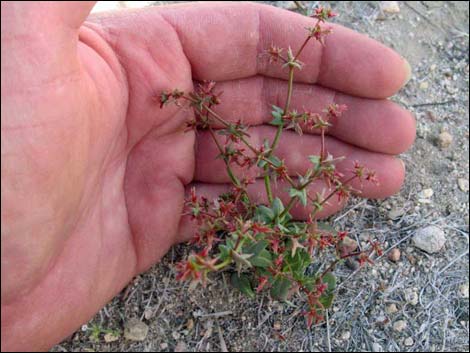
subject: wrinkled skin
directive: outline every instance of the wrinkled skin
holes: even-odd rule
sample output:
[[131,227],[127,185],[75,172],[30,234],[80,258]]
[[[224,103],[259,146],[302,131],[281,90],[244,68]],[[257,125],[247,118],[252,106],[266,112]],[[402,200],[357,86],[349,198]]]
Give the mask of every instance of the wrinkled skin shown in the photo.
[[[192,110],[171,106],[160,110],[154,98],[163,90],[177,88],[187,91],[193,89],[193,80],[211,79],[219,81],[226,106],[218,110],[231,120],[245,115],[253,138],[273,134],[272,128],[262,124],[269,121],[268,103],[281,103],[285,90],[285,71],[265,65],[258,54],[272,42],[284,47],[297,47],[305,37],[304,28],[313,21],[282,10],[251,4],[196,4],[87,17],[94,3],[2,3],[1,122],[1,260],[2,350],[46,350],[67,336],[89,319],[136,275],[157,262],[172,245],[190,237],[192,228],[187,220],[181,217],[184,195],[190,183],[198,183],[200,193],[212,196],[225,189],[227,180],[219,161],[213,159],[215,149],[206,134],[183,133],[184,122],[192,117]],[[366,197],[385,197],[398,191],[404,179],[404,165],[393,156],[407,149],[414,140],[414,121],[410,114],[384,98],[393,94],[406,82],[409,70],[399,55],[375,42],[337,25],[324,50],[313,43],[300,58],[306,63],[295,92],[293,108],[318,110],[333,100],[350,106],[344,121],[338,121],[329,138],[332,153],[348,155],[378,170],[381,186],[363,186],[362,195]],[[294,173],[305,169],[298,159],[318,150],[318,136],[306,133],[301,139],[288,132],[279,150]],[[321,216],[328,216],[343,205],[332,202]],[[258,182],[249,191],[262,202],[261,186]],[[325,186],[317,182],[310,192],[321,190]],[[306,213],[297,209],[296,216],[303,219]]]

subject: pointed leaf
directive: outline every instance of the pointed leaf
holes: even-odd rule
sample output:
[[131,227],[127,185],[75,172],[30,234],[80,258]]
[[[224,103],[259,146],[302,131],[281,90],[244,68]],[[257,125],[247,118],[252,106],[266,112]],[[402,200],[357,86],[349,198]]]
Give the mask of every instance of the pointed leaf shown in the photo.
[[321,157],[317,155],[312,155],[308,157],[311,162],[313,166],[314,171],[317,172],[319,169],[321,165]]
[[272,298],[277,300],[282,301],[286,300],[291,284],[289,280],[283,277],[277,277],[272,285],[270,293]]
[[271,254],[268,250],[264,249],[256,256],[255,256],[249,260],[253,266],[257,267],[266,268],[271,266],[272,264],[272,256]]
[[252,288],[250,281],[247,276],[243,274],[239,275],[237,273],[233,273],[231,277],[231,283],[233,287],[237,288],[241,292],[249,297],[253,299],[255,296],[255,294]]
[[273,210],[263,205],[261,205],[256,208],[255,215],[255,219],[266,224],[269,224],[275,217]]
[[332,307],[331,306],[334,299],[334,290],[336,287],[336,279],[334,275],[330,272],[328,272],[328,273],[324,275],[322,281],[328,285],[327,289],[319,299],[320,303],[326,308]]
[[282,202],[279,198],[275,198],[273,201],[272,206],[272,210],[275,216],[279,216],[284,210],[284,207]]
[[256,242],[255,242],[248,246],[243,250],[244,253],[249,254],[253,254],[254,257],[258,256],[262,250],[266,249],[269,243],[267,240],[261,240]]

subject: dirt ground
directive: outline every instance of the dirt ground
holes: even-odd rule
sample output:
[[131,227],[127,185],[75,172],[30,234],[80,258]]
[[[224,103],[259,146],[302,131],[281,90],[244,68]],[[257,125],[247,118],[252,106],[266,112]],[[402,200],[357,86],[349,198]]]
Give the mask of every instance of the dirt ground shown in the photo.
[[[337,21],[378,40],[393,48],[409,60],[413,69],[413,77],[406,87],[393,99],[413,111],[417,120],[417,139],[412,149],[403,155],[407,168],[406,183],[399,194],[382,201],[354,199],[347,208],[332,218],[334,224],[348,229],[361,242],[371,235],[383,241],[387,250],[396,247],[401,250],[401,259],[395,264],[384,255],[373,268],[354,272],[345,266],[337,269],[336,274],[342,281],[335,304],[329,313],[327,322],[307,330],[297,302],[282,304],[271,301],[266,295],[253,300],[248,299],[231,289],[227,277],[222,274],[214,279],[206,289],[188,292],[187,285],[175,282],[172,266],[188,249],[184,246],[175,247],[160,264],[138,277],[119,295],[68,340],[54,347],[52,351],[263,351],[469,351],[469,317],[468,293],[469,269],[469,203],[468,189],[469,167],[469,90],[469,6],[468,2],[421,2],[399,2],[400,12],[394,13],[384,12],[380,2],[327,2],[342,15]],[[437,224],[445,233],[447,240],[443,249],[431,255],[414,247],[411,239],[419,228]],[[124,325],[133,317],[143,321],[149,328],[147,336],[141,343],[123,338]],[[449,131],[453,139],[447,148],[439,148],[439,133]],[[275,5],[294,9],[293,2],[281,1]],[[312,7],[316,2],[302,2]]]

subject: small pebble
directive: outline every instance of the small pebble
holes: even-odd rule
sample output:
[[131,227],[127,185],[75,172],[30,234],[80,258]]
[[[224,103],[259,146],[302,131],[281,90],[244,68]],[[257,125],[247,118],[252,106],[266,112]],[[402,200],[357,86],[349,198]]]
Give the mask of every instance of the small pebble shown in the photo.
[[468,299],[469,297],[469,283],[465,283],[467,284],[461,284],[463,285],[459,286],[459,295],[463,298]]
[[164,342],[163,341],[160,345],[160,348],[163,350],[168,348],[168,343]]
[[341,253],[345,255],[353,252],[357,249],[358,245],[357,242],[349,237],[346,236],[341,242],[339,246],[340,248]]
[[406,338],[404,342],[405,346],[412,346],[414,343],[413,339],[411,337],[407,337],[409,338]]
[[432,197],[434,193],[433,189],[429,188],[428,188],[421,191],[418,196],[421,198],[428,199]]
[[182,341],[181,341],[177,342],[177,343],[175,347],[174,352],[185,352],[189,351],[187,349],[186,343]]
[[378,343],[376,343],[376,342],[372,344],[372,351],[375,352],[383,352],[383,350],[382,346]]
[[154,313],[153,308],[149,307],[144,310],[144,316],[146,320],[150,320],[153,317]]
[[413,289],[408,288],[408,289],[405,290],[405,299],[407,303],[413,306],[417,305],[419,301],[419,296],[417,292]]
[[346,341],[350,339],[351,335],[351,332],[350,331],[347,331],[343,332],[341,336],[341,340],[342,340]]
[[149,328],[146,324],[139,320],[135,318],[134,318],[126,322],[124,328],[124,337],[129,340],[134,341],[144,341],[147,336],[149,329]]
[[424,81],[420,83],[419,88],[422,90],[427,90],[429,87],[429,83],[426,81]]
[[395,306],[397,305],[393,303],[389,305],[386,308],[386,312],[389,314],[393,314],[397,312],[398,310],[397,306]]
[[389,252],[388,257],[390,261],[397,262],[400,260],[401,254],[400,250],[398,248],[394,248]]
[[469,190],[469,179],[459,178],[457,182],[458,182],[458,185],[461,191],[466,192],[470,191]]
[[191,331],[194,327],[194,321],[192,319],[188,319],[187,324],[186,322],[186,327],[188,331]]
[[385,12],[391,14],[399,13],[400,12],[400,8],[398,2],[399,1],[381,1],[380,4],[381,9]]
[[442,249],[446,241],[446,237],[443,230],[436,226],[433,225],[418,229],[412,239],[414,246],[430,254],[435,253]]
[[391,220],[395,220],[401,217],[405,212],[403,208],[395,208],[388,212],[387,217]]
[[444,131],[440,133],[438,137],[438,145],[441,149],[448,148],[451,144],[453,140],[453,138],[451,134],[445,131]]
[[407,326],[407,325],[406,321],[402,320],[397,320],[393,325],[393,329],[398,332],[400,332],[404,330]]
[[113,333],[109,332],[104,335],[104,340],[106,343],[110,343],[118,340],[120,336]]
[[345,263],[347,267],[351,269],[352,270],[357,270],[360,266],[358,261],[351,258],[347,258]]

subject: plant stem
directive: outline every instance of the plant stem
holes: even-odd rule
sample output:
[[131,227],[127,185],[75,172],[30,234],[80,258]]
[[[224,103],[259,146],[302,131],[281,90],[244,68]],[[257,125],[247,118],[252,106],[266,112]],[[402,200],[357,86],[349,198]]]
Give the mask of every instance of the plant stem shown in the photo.
[[[282,217],[290,211],[291,209],[295,204],[297,200],[297,197],[292,197],[289,203],[281,214],[280,217]],[[338,186],[321,202],[320,202],[319,206],[323,206],[331,197],[333,197],[340,188],[340,186]],[[317,176],[317,172],[312,178],[299,188],[298,189],[298,190],[302,190],[315,180]],[[357,177],[358,176],[354,175],[343,183],[342,184],[343,186],[346,185]],[[318,208],[316,208],[313,212],[313,216],[315,215],[318,210]]]
[[[283,111],[283,115],[287,114],[289,109],[292,95],[293,87],[294,71],[294,67],[290,67],[289,70],[288,89],[286,101]],[[271,156],[278,144],[283,129],[283,125],[279,125],[269,153],[268,156],[269,157]]]
[[360,251],[358,252],[352,253],[345,255],[344,255],[332,262],[328,268],[323,271],[319,278],[321,280],[326,274],[334,269],[334,268],[338,263],[338,262],[347,258],[360,255],[363,253],[365,253],[365,251]]
[[[228,258],[219,264],[214,266],[214,269],[218,271],[219,270],[231,264],[233,259],[232,258],[230,255]],[[237,244],[234,250],[232,251],[236,252],[239,252],[244,242],[244,238],[241,238],[240,235],[237,241]]]
[[234,174],[229,162],[225,156],[223,155],[224,153],[223,149],[216,137],[212,127],[209,126],[209,131],[213,139],[219,150],[226,165],[227,172],[232,182],[233,183],[237,186],[241,186],[241,184],[237,177]]
[[[288,84],[288,88],[286,100],[283,111],[283,115],[287,114],[289,110],[293,91],[294,75],[295,67],[290,65],[289,69]],[[279,142],[282,133],[283,127],[282,123],[278,128],[267,157],[268,158],[273,154]],[[270,177],[266,174],[264,178],[266,190],[268,197],[269,203],[272,204],[272,193],[270,185]],[[295,62],[307,44],[311,37],[309,35],[306,39],[294,57],[292,61]],[[268,171],[268,167],[266,165],[265,169],[266,173]]]
[[271,205],[273,201],[273,198],[271,186],[270,177],[267,173],[267,169],[265,166],[265,170],[266,174],[264,176],[264,182],[267,196],[269,204]]
[[[303,50],[309,41],[312,37],[308,36],[303,43],[299,50],[295,56],[293,60],[295,61],[300,55]],[[318,25],[318,22],[317,23]]]

